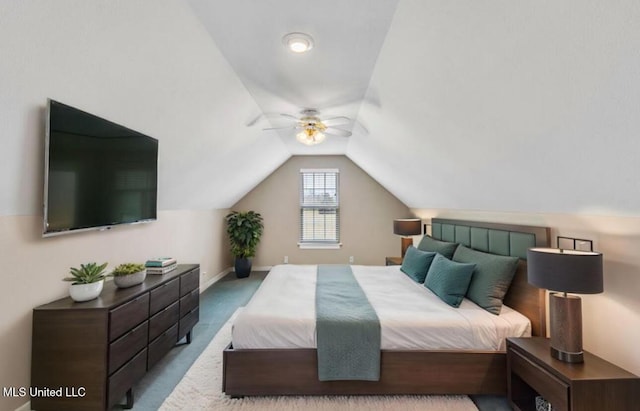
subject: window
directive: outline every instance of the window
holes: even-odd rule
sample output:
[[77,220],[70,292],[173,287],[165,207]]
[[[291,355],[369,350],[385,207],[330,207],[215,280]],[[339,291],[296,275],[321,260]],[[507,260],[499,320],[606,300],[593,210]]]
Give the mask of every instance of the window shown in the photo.
[[339,169],[300,169],[300,248],[336,248],[340,247],[339,226]]

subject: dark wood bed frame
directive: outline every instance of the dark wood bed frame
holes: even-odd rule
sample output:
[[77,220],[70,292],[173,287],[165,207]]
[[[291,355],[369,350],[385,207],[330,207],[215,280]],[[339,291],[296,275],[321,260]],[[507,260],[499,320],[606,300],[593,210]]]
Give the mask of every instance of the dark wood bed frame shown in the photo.
[[[374,395],[435,394],[506,394],[506,352],[485,351],[413,350],[409,351],[381,350],[381,376],[379,381],[334,381],[322,382],[318,380],[316,349],[234,349],[231,344],[223,352],[223,392],[234,397],[261,395]],[[530,318],[533,336],[546,336],[545,292],[527,283],[526,261],[520,260],[516,274],[504,301],[507,305]],[[541,227],[467,221],[434,218],[432,223],[461,225],[535,235],[536,246],[549,246],[550,236],[549,228]]]

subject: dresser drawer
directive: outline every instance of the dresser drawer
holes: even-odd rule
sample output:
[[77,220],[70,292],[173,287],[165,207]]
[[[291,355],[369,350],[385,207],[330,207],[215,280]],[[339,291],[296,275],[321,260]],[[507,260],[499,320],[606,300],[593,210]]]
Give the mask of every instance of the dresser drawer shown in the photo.
[[178,340],[177,336],[178,334],[178,324],[176,324],[163,333],[148,346],[148,357],[147,368],[150,369],[168,352],[174,347]]
[[109,378],[108,387],[108,409],[122,400],[128,390],[138,381],[143,377],[146,372],[147,349],[145,348]]
[[181,318],[179,324],[179,331],[178,340],[182,339],[193,327],[197,323],[199,319],[199,308],[197,307],[182,317]]
[[568,411],[569,386],[542,368],[531,361],[515,350],[509,350],[512,372],[516,374],[532,388],[552,404],[554,411]]
[[108,374],[112,373],[134,356],[138,352],[147,345],[148,326],[148,322],[146,321],[140,325],[116,340],[109,345],[109,361]]
[[110,311],[109,342],[114,340],[123,334],[129,331],[143,321],[148,319],[149,313],[149,294],[145,293],[137,298],[122,305]]
[[149,321],[149,342],[153,341],[155,338],[173,325],[177,324],[179,319],[179,304],[177,300],[176,302],[161,311],[153,316]]
[[177,278],[156,288],[150,292],[151,297],[150,306],[150,315],[153,315],[165,308],[179,299],[179,279]]
[[190,272],[182,275],[180,278],[180,297],[184,296],[195,289],[199,287],[199,269],[195,269]]
[[194,308],[199,306],[199,288],[195,289],[188,294],[184,296],[180,299],[180,312],[181,316],[183,316]]

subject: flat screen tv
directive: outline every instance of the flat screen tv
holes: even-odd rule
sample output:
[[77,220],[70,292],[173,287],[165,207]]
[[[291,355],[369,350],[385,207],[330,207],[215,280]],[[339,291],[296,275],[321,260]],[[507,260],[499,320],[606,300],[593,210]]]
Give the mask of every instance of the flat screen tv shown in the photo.
[[44,225],[43,237],[92,229],[104,229],[116,225],[154,221],[157,217],[157,174],[158,140],[120,125],[53,100],[48,99],[45,151]]

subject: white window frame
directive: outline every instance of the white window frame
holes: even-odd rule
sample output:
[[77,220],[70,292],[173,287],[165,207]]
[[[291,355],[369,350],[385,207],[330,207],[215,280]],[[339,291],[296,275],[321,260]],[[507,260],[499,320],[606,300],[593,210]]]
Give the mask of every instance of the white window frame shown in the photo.
[[[316,169],[300,169],[300,178],[299,193],[300,207],[299,240],[298,245],[300,249],[338,249],[343,245],[340,241],[340,188],[339,169],[333,168],[320,168]],[[332,240],[316,239],[318,238],[308,239],[303,238],[305,230],[304,227],[303,215],[305,209],[335,209],[336,220],[335,223],[336,239]],[[335,174],[336,182],[336,193],[335,204],[327,205],[313,201],[309,202],[305,202],[304,189],[304,180],[305,174],[318,173]]]

